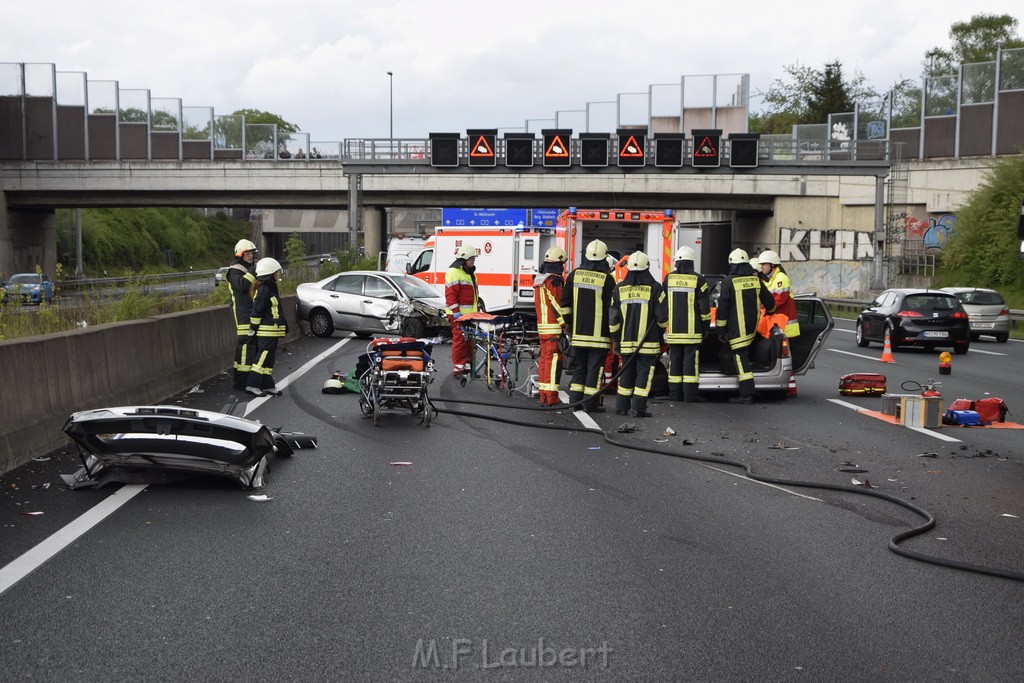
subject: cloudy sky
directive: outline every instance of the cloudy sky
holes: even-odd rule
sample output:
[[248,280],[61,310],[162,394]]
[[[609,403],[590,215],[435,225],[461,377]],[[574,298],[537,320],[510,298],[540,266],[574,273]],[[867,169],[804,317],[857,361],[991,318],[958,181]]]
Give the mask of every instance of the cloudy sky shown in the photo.
[[[118,80],[121,88],[148,88],[154,97],[181,97],[186,105],[208,105],[225,114],[242,107],[278,113],[318,140],[388,137],[392,83],[394,137],[419,138],[430,132],[462,132],[469,128],[521,129],[532,118],[531,131],[550,126],[558,110],[562,127],[582,128],[582,115],[574,112],[594,103],[615,100],[617,93],[646,93],[650,84],[678,83],[682,75],[750,73],[753,96],[783,74],[783,67],[798,61],[816,67],[838,58],[848,73],[858,68],[879,91],[903,77],[918,77],[924,52],[935,46],[948,47],[948,26],[977,12],[1006,13],[1024,19],[1019,0],[987,0],[977,5],[949,0],[863,0],[841,3],[795,0],[769,2],[657,0],[522,0],[498,3],[487,0],[294,0],[290,2],[215,0],[134,1],[0,0],[0,62],[53,62],[60,71],[86,71],[92,80]],[[593,104],[591,129],[609,131],[615,115],[611,105]],[[646,96],[626,95],[624,119],[646,118]],[[678,91],[667,86],[656,87],[655,115],[678,100]],[[688,79],[688,102],[711,97],[709,80]],[[724,77],[721,90],[728,91],[733,81]]]

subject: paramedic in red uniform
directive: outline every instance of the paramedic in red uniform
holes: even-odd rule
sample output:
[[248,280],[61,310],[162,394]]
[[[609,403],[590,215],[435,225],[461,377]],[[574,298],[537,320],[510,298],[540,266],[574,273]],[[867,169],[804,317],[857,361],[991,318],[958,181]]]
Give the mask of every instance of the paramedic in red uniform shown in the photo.
[[564,285],[563,274],[567,255],[564,250],[556,246],[547,250],[544,261],[533,283],[535,308],[540,346],[540,355],[538,366],[539,400],[542,405],[558,405],[560,401],[558,393],[561,367],[561,359],[558,348],[558,341],[563,329],[560,320],[560,302]]
[[478,289],[475,274],[476,249],[463,243],[456,251],[456,258],[448,269],[445,278],[445,299],[452,336],[452,350],[453,374],[458,375],[471,371],[469,346],[460,325],[456,322],[463,314],[478,312]]

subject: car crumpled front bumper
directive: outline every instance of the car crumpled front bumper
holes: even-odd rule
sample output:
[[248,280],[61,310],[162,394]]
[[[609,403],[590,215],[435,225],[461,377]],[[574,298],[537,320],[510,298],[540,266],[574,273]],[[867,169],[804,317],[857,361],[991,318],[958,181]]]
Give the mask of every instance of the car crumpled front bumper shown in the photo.
[[198,474],[212,474],[231,478],[247,488],[263,486],[270,454],[289,458],[296,448],[316,447],[316,439],[307,435],[275,431],[255,421],[215,412],[169,406],[129,406],[89,410],[71,414],[62,429],[78,446],[83,467],[73,475],[61,475],[64,482],[72,488],[98,488],[110,482],[135,483],[168,482]]

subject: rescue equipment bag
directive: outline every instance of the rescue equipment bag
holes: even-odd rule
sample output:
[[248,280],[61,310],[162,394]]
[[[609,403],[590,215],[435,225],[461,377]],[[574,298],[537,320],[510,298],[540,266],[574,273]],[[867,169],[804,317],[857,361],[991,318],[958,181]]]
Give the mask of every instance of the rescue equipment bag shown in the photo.
[[994,397],[990,397],[984,399],[976,400],[961,398],[954,400],[948,410],[970,410],[977,411],[981,418],[982,423],[1005,422],[1006,415],[1009,411],[1007,406],[1003,399]]
[[944,425],[965,426],[979,426],[983,424],[982,419],[977,411],[969,410],[956,410],[950,409],[943,415],[942,422]]
[[854,396],[879,396],[886,393],[886,376],[878,373],[852,373],[841,376],[839,386],[839,395]]

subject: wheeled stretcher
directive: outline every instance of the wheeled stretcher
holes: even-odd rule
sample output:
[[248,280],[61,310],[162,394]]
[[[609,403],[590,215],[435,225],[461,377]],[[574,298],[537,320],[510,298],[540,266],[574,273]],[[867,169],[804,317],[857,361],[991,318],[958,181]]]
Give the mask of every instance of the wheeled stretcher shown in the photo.
[[385,410],[406,410],[415,415],[419,415],[424,426],[430,428],[432,411],[428,401],[427,390],[432,378],[434,363],[430,356],[431,347],[426,342],[412,338],[377,338],[368,344],[366,354],[368,366],[359,376],[360,395],[359,404],[362,414],[367,417],[372,416],[375,425],[379,427],[381,415]]

